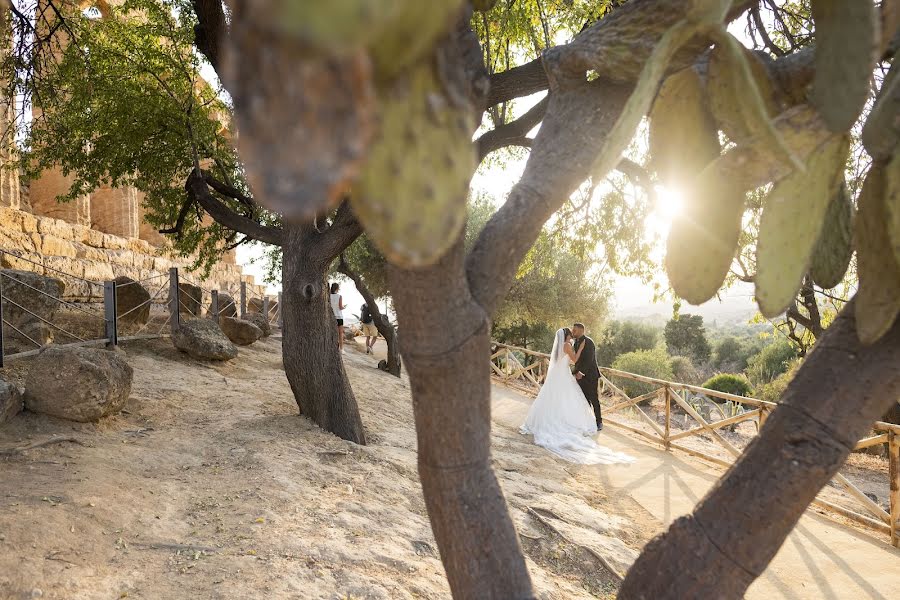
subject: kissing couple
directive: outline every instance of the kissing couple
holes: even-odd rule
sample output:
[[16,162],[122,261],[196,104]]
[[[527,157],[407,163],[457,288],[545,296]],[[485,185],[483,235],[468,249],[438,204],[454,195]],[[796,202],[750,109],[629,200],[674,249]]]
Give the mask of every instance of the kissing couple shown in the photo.
[[559,329],[556,333],[546,378],[520,430],[524,434],[533,434],[535,443],[572,462],[584,464],[608,464],[633,462],[633,458],[597,444],[593,436],[603,429],[601,410],[598,397],[599,373],[596,358],[596,347],[592,339],[585,335],[585,326],[581,323],[575,323],[572,327]]

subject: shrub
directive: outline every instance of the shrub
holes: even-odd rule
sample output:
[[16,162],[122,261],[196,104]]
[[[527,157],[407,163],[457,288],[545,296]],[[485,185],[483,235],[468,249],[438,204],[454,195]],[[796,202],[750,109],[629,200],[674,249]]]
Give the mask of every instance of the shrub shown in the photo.
[[[639,350],[622,354],[615,359],[612,366],[615,369],[654,378],[670,380],[674,378],[671,361],[663,348],[656,348],[652,350]],[[651,392],[659,386],[652,384],[621,378],[614,378],[614,383],[632,398],[641,395]]]
[[722,373],[714,376],[702,384],[702,387],[709,389],[740,396],[749,397],[752,389],[750,383],[744,376],[726,373]]
[[800,365],[800,359],[795,359],[790,362],[786,371],[770,382],[758,387],[757,390],[757,395],[759,399],[774,403],[779,401],[782,394],[790,382],[794,377]]
[[749,359],[746,373],[751,382],[758,387],[770,382],[783,373],[787,371],[792,360],[797,357],[796,349],[788,341],[781,339],[765,347],[758,353]]
[[671,367],[676,381],[687,384],[696,385],[700,383],[703,379],[699,371],[694,365],[689,357],[681,356],[675,356],[671,358]]

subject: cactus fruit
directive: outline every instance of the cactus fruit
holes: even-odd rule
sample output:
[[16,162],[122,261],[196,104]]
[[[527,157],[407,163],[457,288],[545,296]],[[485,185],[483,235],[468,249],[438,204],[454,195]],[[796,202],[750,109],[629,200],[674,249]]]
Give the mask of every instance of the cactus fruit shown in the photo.
[[816,40],[815,73],[810,97],[812,103],[821,113],[830,130],[838,133],[848,131],[857,119],[864,107],[869,95],[869,83],[876,62],[879,42],[878,27],[878,13],[873,0],[812,0],[811,13],[815,24]]
[[380,135],[374,142],[352,196],[354,211],[378,249],[394,264],[404,267],[415,267],[433,263],[457,240],[465,222],[468,184],[476,165],[474,148],[471,139],[474,128],[470,111],[466,105],[456,105],[447,97],[431,63],[423,61],[383,91],[379,108]]
[[650,115],[649,142],[652,165],[664,182],[677,187],[683,182],[691,179],[720,154],[720,147],[717,127],[707,104],[705,90],[699,74],[691,67],[669,76],[664,82],[657,96]]
[[795,171],[775,184],[765,200],[761,217],[756,252],[757,257],[755,283],[756,298],[762,315],[769,318],[779,315],[789,307],[809,269],[812,252],[823,226],[828,207],[842,180],[844,166],[849,150],[849,142],[846,136],[835,136],[810,156],[804,171]]
[[714,164],[701,173],[687,198],[682,213],[675,218],[668,238],[665,265],[671,286],[677,295],[693,304],[699,304],[713,297],[719,289],[729,270],[737,248],[745,202],[745,192],[730,180],[721,176]]
[[878,340],[889,330],[900,312],[900,264],[891,250],[886,223],[886,173],[883,165],[875,164],[869,170],[858,201],[858,212],[854,227],[859,281],[855,310],[858,336],[862,343],[869,344]]
[[852,256],[852,220],[854,207],[845,183],[843,181],[829,203],[823,227],[813,252],[810,273],[814,282],[824,289],[829,289],[838,285],[845,275]]

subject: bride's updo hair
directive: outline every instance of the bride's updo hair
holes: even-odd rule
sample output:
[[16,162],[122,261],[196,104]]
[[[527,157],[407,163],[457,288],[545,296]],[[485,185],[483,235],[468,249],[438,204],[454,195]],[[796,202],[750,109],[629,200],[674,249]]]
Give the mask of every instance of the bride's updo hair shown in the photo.
[[571,329],[567,328],[563,328],[564,337],[564,341],[565,340],[572,336],[572,334]]

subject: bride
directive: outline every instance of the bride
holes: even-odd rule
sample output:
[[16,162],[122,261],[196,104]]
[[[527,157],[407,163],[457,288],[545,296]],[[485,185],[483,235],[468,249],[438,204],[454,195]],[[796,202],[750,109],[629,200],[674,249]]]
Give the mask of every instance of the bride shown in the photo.
[[533,434],[535,443],[572,462],[584,464],[609,464],[634,462],[633,458],[597,444],[593,438],[597,431],[595,416],[568,365],[577,361],[584,344],[577,353],[573,347],[571,330],[564,328],[557,331],[551,354],[549,367],[545,381],[537,397],[531,406],[526,419],[520,430],[524,434]]

